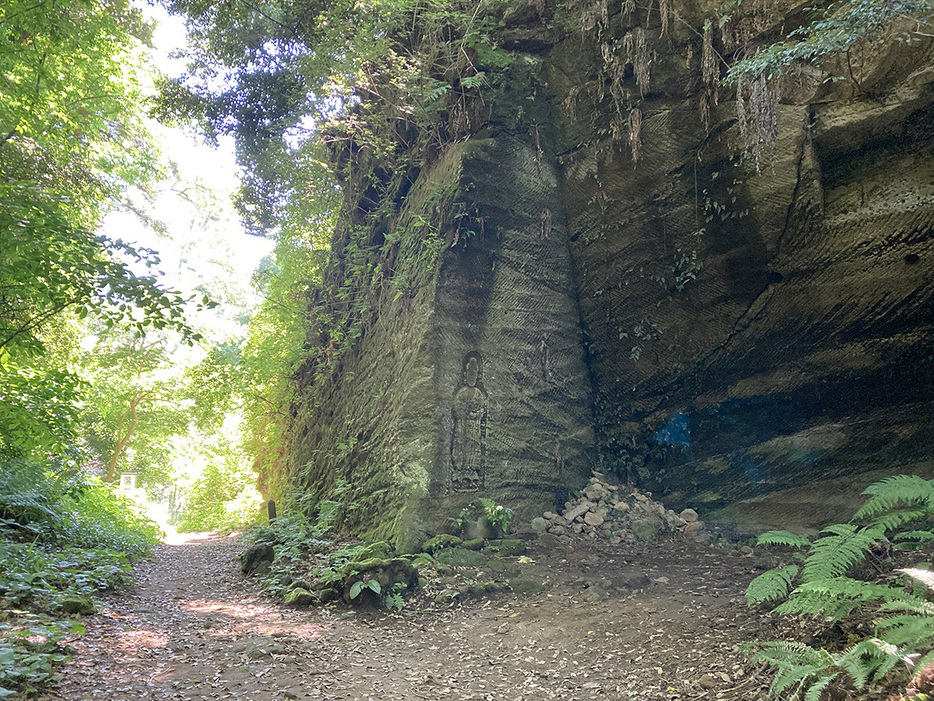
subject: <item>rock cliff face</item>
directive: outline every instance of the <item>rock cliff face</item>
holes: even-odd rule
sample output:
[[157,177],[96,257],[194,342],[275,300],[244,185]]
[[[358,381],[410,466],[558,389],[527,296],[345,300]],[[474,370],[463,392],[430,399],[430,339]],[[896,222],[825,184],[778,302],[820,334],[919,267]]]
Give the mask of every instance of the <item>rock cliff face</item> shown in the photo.
[[[592,469],[617,470],[661,494],[670,505],[714,506],[815,480],[883,468],[896,472],[923,469],[934,454],[934,334],[934,50],[930,41],[873,45],[850,57],[846,80],[827,84],[815,70],[785,84],[775,140],[745,158],[734,97],[722,91],[716,105],[702,76],[704,7],[676,5],[664,36],[657,15],[608,11],[586,30],[556,27],[553,7],[520,0],[505,14],[501,47],[512,53],[501,81],[476,110],[469,129],[419,174],[392,219],[384,252],[396,273],[417,256],[426,272],[418,284],[380,292],[360,342],[296,413],[290,455],[298,484],[320,494],[343,494],[347,522],[411,545],[477,495],[489,496],[531,518],[584,484]],[[648,86],[635,82],[642,68],[632,49],[634,34],[651,60]],[[426,227],[417,252],[391,234]],[[640,94],[637,113],[621,113],[619,96]],[[709,127],[702,123],[698,103],[705,92],[711,103]]]
[[[688,56],[699,56],[698,39],[676,25],[668,39],[654,35],[659,77],[642,104],[642,158],[634,167],[627,154],[594,137],[594,123],[563,113],[565,196],[601,433],[609,445],[603,455],[641,474],[646,483],[665,492],[668,502],[716,505],[813,480],[881,468],[899,472],[926,468],[934,446],[931,420],[934,221],[934,75],[931,45],[885,44],[860,50],[851,79],[829,85],[813,74],[786,83],[775,143],[761,146],[758,171],[754,158],[739,159],[742,148],[734,96],[723,95],[706,131],[697,116],[697,71]],[[550,51],[550,85],[563,105],[574,95],[577,113],[601,115],[600,102],[587,103],[578,87],[597,79],[602,58],[599,49],[577,39],[559,43]]]

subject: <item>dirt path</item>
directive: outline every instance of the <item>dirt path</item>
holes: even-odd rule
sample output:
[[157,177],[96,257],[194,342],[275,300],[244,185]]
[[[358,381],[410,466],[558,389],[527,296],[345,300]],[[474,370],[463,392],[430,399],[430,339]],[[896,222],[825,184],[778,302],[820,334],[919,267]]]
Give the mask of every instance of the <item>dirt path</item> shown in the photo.
[[[732,551],[679,540],[643,546],[582,543],[572,549],[546,538],[532,544],[530,553],[550,585],[543,593],[476,599],[446,611],[354,612],[340,608],[293,610],[266,599],[239,572],[237,557],[243,546],[233,539],[203,538],[159,547],[155,559],[137,566],[138,586],[128,594],[112,598],[103,614],[87,619],[88,632],[74,643],[74,661],[64,669],[62,684],[47,699],[65,700],[208,699],[496,699],[521,700],[660,699],[764,699],[765,677],[746,665],[739,644],[763,634],[758,617],[746,607],[741,594],[754,573],[752,560]],[[651,583],[633,591],[619,583],[635,571],[647,574]]]

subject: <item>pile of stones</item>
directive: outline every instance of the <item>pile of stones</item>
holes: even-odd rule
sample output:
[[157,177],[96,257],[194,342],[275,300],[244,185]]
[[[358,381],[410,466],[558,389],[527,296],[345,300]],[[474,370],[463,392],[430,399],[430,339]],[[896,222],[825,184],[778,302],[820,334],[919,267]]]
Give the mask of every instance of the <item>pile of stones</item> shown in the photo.
[[566,502],[563,513],[544,512],[543,516],[532,520],[532,528],[541,533],[547,532],[564,539],[579,536],[593,538],[602,537],[615,544],[624,541],[651,541],[671,532],[679,532],[691,537],[703,537],[705,526],[693,509],[685,509],[679,514],[652,500],[650,492],[641,492],[637,489],[622,488],[606,481],[598,474],[591,478],[580,497]]

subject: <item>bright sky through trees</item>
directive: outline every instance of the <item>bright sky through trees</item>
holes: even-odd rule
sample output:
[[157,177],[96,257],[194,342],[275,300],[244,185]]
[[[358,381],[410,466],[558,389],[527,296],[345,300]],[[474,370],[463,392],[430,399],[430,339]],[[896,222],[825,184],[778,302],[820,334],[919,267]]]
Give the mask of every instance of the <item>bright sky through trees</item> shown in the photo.
[[[273,249],[273,241],[246,235],[231,203],[231,197],[239,185],[232,137],[220,137],[217,150],[205,144],[198,134],[152,122],[147,125],[157,139],[164,158],[176,164],[177,170],[162,186],[153,204],[146,206],[138,196],[135,204],[144,208],[148,215],[166,226],[162,232],[145,224],[134,212],[116,211],[106,217],[103,228],[104,234],[157,250],[162,260],[161,268],[166,274],[166,282],[188,294],[201,285],[207,285],[212,295],[231,295],[251,304],[256,302],[250,284],[250,276],[260,260]],[[149,51],[154,67],[173,78],[184,72],[185,62],[171,57],[173,52],[185,45],[187,37],[182,19],[168,15],[163,8],[139,3],[144,13],[158,23],[153,36],[154,49]],[[203,314],[197,321],[209,327],[202,332],[212,336],[228,336],[238,333],[222,307]],[[216,284],[228,288],[216,290]]]

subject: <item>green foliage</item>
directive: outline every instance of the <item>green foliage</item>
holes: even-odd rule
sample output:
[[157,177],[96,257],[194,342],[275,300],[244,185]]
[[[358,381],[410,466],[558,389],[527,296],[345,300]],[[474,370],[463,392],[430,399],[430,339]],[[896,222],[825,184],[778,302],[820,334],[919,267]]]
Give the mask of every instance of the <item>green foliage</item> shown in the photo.
[[805,537],[799,536],[788,531],[780,530],[782,531],[768,531],[757,537],[757,545],[782,545],[794,548],[809,548],[811,545],[811,541]]
[[277,559],[298,560],[306,553],[310,552],[314,553],[321,552],[331,546],[331,542],[323,538],[329,527],[313,523],[303,513],[292,513],[278,517],[274,520],[252,528],[247,538],[253,542],[273,545]]
[[384,608],[390,611],[394,611],[399,612],[404,608],[405,604],[404,594],[406,589],[405,585],[401,583],[397,583],[392,585],[389,591],[385,592],[381,598],[381,602]]
[[504,534],[508,532],[514,513],[512,509],[496,504],[494,500],[482,497],[477,500],[480,504],[484,513],[491,525],[500,532]]
[[29,609],[40,612],[60,611],[65,600],[73,597],[91,595],[128,584],[131,580],[129,560],[126,554],[113,550],[70,546],[55,548],[28,543],[14,543],[0,540],[0,599],[4,604],[4,608]]
[[350,598],[355,599],[366,589],[371,590],[375,595],[380,595],[382,591],[381,585],[377,580],[364,578],[356,581],[351,585],[350,592]]
[[[85,632],[82,624],[58,617],[79,611],[87,614],[96,607],[96,596],[99,592],[124,586],[131,581],[129,558],[126,553],[97,547],[58,546],[50,544],[12,542],[0,537],[0,698],[6,698],[16,692],[29,692],[56,680],[55,668],[69,659],[63,643],[65,639]],[[86,514],[81,527],[99,527],[105,524],[90,519],[91,514]],[[108,540],[97,533],[83,534],[93,540]],[[85,501],[84,510],[89,510]]]
[[798,573],[799,569],[796,565],[788,565],[783,567],[767,571],[753,580],[747,588],[746,597],[749,605],[753,605],[786,598],[792,586],[792,581]]
[[54,619],[48,616],[19,611],[0,612],[0,699],[15,697],[19,691],[28,695],[46,684],[54,683],[58,678],[54,671],[56,667],[70,660],[65,641],[73,636],[82,634],[85,630],[83,624],[72,621]]
[[40,351],[42,346],[38,333],[50,320],[70,309],[82,316],[92,312],[109,325],[125,324],[139,331],[149,328],[177,330],[191,343],[200,338],[184,321],[183,308],[186,301],[178,291],[163,289],[155,275],[137,275],[130,266],[131,262],[151,269],[160,262],[154,251],[134,247],[119,240],[114,241],[73,223],[74,213],[62,204],[62,197],[43,190],[31,183],[8,183],[0,179],[0,292],[0,354],[18,351]]
[[98,481],[84,478],[76,466],[59,467],[28,460],[0,461],[0,534],[58,545],[71,545],[95,549],[112,549],[136,557],[147,554],[161,535],[157,525],[139,514],[134,504]]
[[[778,669],[770,691],[775,697],[788,692],[791,698],[819,701],[824,690],[833,682],[849,682],[859,690],[882,679],[901,662],[916,656],[929,657],[934,649],[934,606],[920,593],[902,584],[869,582],[854,576],[867,558],[881,571],[885,564],[876,554],[901,534],[897,530],[907,528],[910,540],[922,540],[934,517],[934,481],[898,475],[872,485],[863,493],[870,497],[852,519],[864,523],[832,524],[813,543],[788,532],[774,531],[760,535],[759,544],[788,546],[804,550],[804,567],[789,565],[759,575],[746,591],[750,605],[788,598],[773,609],[777,614],[820,617],[834,625],[855,612],[878,611],[875,636],[855,643],[838,652],[816,649],[799,642],[768,642],[761,645],[753,660],[767,662]],[[911,567],[898,571],[934,590],[934,572]]]
[[[934,511],[934,481],[924,479],[915,475],[898,475],[887,478],[868,487],[863,493],[871,496],[853,517],[854,521],[872,519],[877,523],[885,523],[887,529],[893,529],[918,518],[915,514],[920,510],[928,514]],[[891,516],[905,514],[901,523],[890,521]]]
[[823,692],[835,679],[845,674],[859,690],[868,684],[880,680],[901,662],[898,649],[893,645],[877,638],[871,638],[859,642],[838,653],[812,648],[799,642],[768,642],[753,658],[754,662],[764,661],[776,667],[777,672],[769,692],[775,697],[790,691],[788,698],[802,698],[806,701],[820,701]]
[[199,452],[207,461],[203,473],[186,492],[184,513],[174,526],[179,532],[188,532],[226,529],[233,530],[251,526],[259,520],[263,503],[262,497],[255,489],[256,476],[252,469],[248,456],[234,447],[204,438],[204,442],[199,447]]
[[[507,533],[514,514],[513,510],[498,504],[492,499],[479,497],[474,502],[460,510],[457,516],[447,519],[456,530],[461,531],[466,527],[469,522],[482,518],[486,518],[492,528],[503,534]],[[431,543],[446,536],[442,535],[432,539]]]
[[829,534],[819,538],[811,545],[811,549],[805,563],[802,575],[805,582],[819,581],[839,577],[861,561],[867,554],[871,546],[885,539],[885,530],[876,526],[858,528],[850,524],[836,524],[826,527],[823,532]]
[[753,82],[763,75],[779,75],[797,64],[811,64],[826,65],[829,59],[835,59],[859,44],[901,36],[908,41],[915,40],[928,31],[934,11],[934,4],[929,0],[845,0],[814,11],[816,18],[811,24],[792,31],[788,41],[776,43],[731,66],[725,82],[734,84]]

